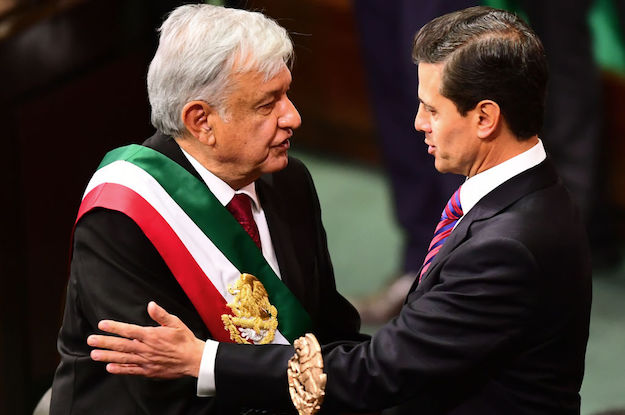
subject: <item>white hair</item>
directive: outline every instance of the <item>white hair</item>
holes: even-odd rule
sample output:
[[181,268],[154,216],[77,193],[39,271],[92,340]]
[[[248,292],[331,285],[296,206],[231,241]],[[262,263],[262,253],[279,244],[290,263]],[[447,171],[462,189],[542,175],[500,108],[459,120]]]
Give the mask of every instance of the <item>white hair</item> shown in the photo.
[[194,4],[179,7],[172,11],[161,27],[159,45],[148,71],[147,82],[149,99],[152,110],[151,120],[154,127],[169,135],[180,137],[186,130],[181,118],[181,113],[185,104],[194,100],[204,100],[223,115],[227,112],[225,104],[229,91],[231,75],[255,70],[265,75],[265,81],[275,76],[285,64],[290,65],[293,55],[293,47],[286,30],[271,19],[260,13],[203,4]]

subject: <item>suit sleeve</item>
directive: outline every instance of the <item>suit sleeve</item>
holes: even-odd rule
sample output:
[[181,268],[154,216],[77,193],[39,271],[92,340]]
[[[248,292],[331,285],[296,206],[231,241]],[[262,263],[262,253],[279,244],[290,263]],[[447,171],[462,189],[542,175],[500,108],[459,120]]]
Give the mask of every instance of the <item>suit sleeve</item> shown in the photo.
[[[523,330],[531,317],[535,286],[532,276],[537,275],[537,265],[529,251],[517,241],[503,238],[494,238],[476,243],[468,242],[460,246],[448,257],[440,270],[439,281],[431,290],[419,297],[414,293],[409,297],[399,316],[381,328],[368,342],[337,342],[324,347],[324,363],[328,379],[324,409],[331,412],[339,410],[372,411],[391,406],[411,398],[422,398],[426,403],[433,391],[444,389],[452,383],[467,382],[467,389],[495,367],[498,360],[509,358],[522,339]],[[217,395],[234,387],[236,381],[229,367],[232,359],[255,359],[253,376],[262,382],[286,373],[286,361],[293,350],[280,349],[265,353],[262,349],[234,350],[228,345],[220,345],[216,365]],[[267,397],[250,395],[249,400],[261,400]],[[266,384],[278,388],[280,384],[275,381]]]
[[103,319],[113,319],[143,325],[155,325],[146,312],[147,302],[154,300],[184,321],[198,337],[206,338],[208,334],[192,305],[153,246],[134,222],[121,213],[105,210],[94,210],[81,219],[75,230],[65,314],[58,342],[61,362],[53,385],[52,414],[95,413],[173,413],[188,414],[204,412],[213,404],[212,400],[196,398],[196,381],[192,378],[166,381],[127,376],[115,376],[107,373],[103,364],[91,360],[89,356],[90,349],[86,342],[87,336],[98,332],[97,323]]

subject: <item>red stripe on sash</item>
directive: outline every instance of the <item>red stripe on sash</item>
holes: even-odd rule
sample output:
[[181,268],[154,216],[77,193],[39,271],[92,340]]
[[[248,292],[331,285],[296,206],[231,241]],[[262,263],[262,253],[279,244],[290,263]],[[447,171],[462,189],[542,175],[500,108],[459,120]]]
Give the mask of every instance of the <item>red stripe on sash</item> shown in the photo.
[[158,251],[182,288],[196,309],[215,340],[222,342],[232,342],[229,332],[225,330],[221,317],[222,313],[232,315],[231,309],[226,305],[226,301],[202,270],[176,233],[160,214],[140,195],[128,187],[112,183],[105,183],[97,186],[84,197],[77,216],[76,223],[86,213],[93,208],[100,207],[118,211],[125,214],[133,220],[141,229]]

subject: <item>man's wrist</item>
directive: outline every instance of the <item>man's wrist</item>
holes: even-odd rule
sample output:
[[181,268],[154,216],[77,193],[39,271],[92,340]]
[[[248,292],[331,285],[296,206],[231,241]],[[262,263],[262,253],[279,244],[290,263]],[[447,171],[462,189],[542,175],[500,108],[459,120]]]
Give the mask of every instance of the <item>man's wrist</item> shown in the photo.
[[205,347],[205,342],[200,339],[196,338],[193,346],[192,357],[188,371],[188,375],[198,378],[199,376],[200,369]]

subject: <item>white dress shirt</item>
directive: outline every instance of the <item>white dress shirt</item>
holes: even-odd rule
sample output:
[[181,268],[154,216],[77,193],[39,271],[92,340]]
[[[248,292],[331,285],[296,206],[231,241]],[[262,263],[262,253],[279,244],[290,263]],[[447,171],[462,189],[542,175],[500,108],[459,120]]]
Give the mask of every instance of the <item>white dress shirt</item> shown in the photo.
[[[257,195],[254,182],[236,191],[232,189],[229,185],[208,170],[189,154],[181,148],[183,153],[201,177],[209,189],[222,205],[225,206],[232,200],[235,194],[243,193],[250,197],[252,201],[252,210],[253,218],[256,223],[260,236],[262,251],[264,257],[277,276],[281,278],[280,272],[266,218],[264,212]],[[197,396],[214,396],[215,391],[214,372],[214,365],[218,342],[208,340],[205,346],[198,377],[197,392]]]
[[[463,217],[485,196],[500,185],[515,176],[541,163],[546,157],[546,153],[541,140],[539,139],[536,145],[522,153],[474,176],[467,179],[463,184],[460,191],[460,201],[463,212]],[[460,223],[462,216],[456,224]]]

